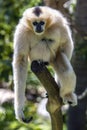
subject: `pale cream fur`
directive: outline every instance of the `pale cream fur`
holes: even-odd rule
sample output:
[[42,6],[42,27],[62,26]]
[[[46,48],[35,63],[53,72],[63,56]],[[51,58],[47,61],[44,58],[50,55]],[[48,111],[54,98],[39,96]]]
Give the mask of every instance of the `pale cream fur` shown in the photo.
[[[67,21],[60,12],[57,11],[48,7],[40,7],[40,8],[42,12],[40,16],[38,17],[33,13],[34,7],[29,9],[28,9],[24,12],[23,16],[19,22],[19,24],[17,25],[14,37],[14,47],[13,66],[14,86],[15,94],[15,98],[14,103],[16,118],[20,121],[22,121],[22,118],[24,118],[23,110],[25,99],[25,89],[26,85],[27,71],[28,57],[30,58],[31,62],[34,60],[40,60],[48,62],[53,66],[55,71],[58,76],[58,81],[60,84],[60,96],[64,99],[62,100],[66,102],[71,101],[73,105],[76,105],[77,103],[77,99],[75,94],[74,93],[75,88],[76,84],[76,77],[70,62],[71,56],[72,58],[73,48],[74,48],[72,39],[71,34]],[[40,21],[41,19],[47,22],[47,18],[50,21],[48,25],[47,26],[45,25],[43,34],[39,35],[36,34],[32,28],[33,28],[31,23],[35,20]],[[46,42],[41,40],[42,38],[51,39],[53,39],[53,41],[51,44],[49,40]],[[28,23],[28,19],[30,23]]]

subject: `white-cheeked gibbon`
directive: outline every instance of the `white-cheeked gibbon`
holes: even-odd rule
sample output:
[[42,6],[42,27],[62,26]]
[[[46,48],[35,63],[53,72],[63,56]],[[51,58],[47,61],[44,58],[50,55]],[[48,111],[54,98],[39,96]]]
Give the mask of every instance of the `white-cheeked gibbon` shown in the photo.
[[74,92],[76,84],[76,77],[74,71],[70,62],[72,55],[74,47],[70,29],[67,21],[62,14],[58,11],[49,7],[43,6],[44,7],[39,6],[37,7],[33,7],[25,10],[22,17],[17,25],[14,37],[14,47],[13,64],[13,68],[14,88],[15,94],[14,105],[16,117],[18,120],[27,123],[31,120],[31,118],[27,119],[25,119],[25,117],[23,113],[23,109],[25,100],[25,91],[26,83],[27,73],[28,57],[30,60],[28,61],[32,62],[35,61],[39,62],[48,63],[53,67],[57,76],[56,80],[60,85],[60,95],[63,100],[63,102],[70,102],[73,106],[77,104],[77,97]]

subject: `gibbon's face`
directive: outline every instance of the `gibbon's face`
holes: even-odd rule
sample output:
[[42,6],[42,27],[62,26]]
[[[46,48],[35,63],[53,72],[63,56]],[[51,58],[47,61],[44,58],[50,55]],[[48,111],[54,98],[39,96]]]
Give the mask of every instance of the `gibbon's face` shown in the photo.
[[45,21],[41,20],[42,21],[36,21],[36,20],[32,22],[33,29],[35,33],[35,34],[40,35],[44,33],[45,29],[45,25],[46,25]]

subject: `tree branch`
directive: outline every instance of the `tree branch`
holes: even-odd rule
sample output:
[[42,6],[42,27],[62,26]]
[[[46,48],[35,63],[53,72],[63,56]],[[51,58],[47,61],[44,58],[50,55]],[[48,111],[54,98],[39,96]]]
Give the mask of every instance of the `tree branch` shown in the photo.
[[44,86],[47,91],[48,95],[47,110],[49,113],[51,117],[52,129],[53,130],[62,130],[63,128],[63,122],[62,118],[61,109],[62,102],[59,96],[59,88],[53,77],[51,75],[47,68],[46,69],[45,65],[43,65],[35,61],[33,61],[31,65],[31,69],[35,74]]

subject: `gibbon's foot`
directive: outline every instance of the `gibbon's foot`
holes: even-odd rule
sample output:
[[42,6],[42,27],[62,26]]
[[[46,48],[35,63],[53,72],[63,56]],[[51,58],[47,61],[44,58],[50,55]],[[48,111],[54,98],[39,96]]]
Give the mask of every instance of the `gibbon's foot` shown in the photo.
[[31,69],[32,71],[37,73],[42,71],[46,64],[47,66],[48,64],[48,62],[44,62],[39,60],[38,61],[36,60],[34,61],[32,61],[31,65]]
[[23,122],[26,123],[30,123],[33,119],[33,117],[31,117],[27,119],[23,118],[22,119]]
[[43,61],[44,65],[48,66],[50,64],[48,62],[44,62]]
[[48,98],[49,97],[47,92],[46,94],[46,98]]
[[64,98],[63,96],[63,101],[64,103],[68,103],[72,106],[76,106],[77,104],[77,97],[75,93],[71,93],[73,94],[67,94]]

